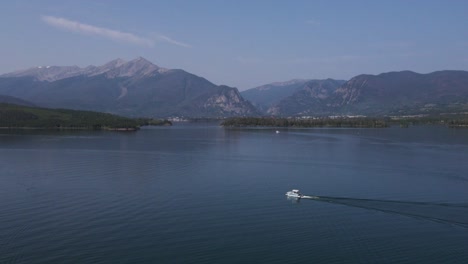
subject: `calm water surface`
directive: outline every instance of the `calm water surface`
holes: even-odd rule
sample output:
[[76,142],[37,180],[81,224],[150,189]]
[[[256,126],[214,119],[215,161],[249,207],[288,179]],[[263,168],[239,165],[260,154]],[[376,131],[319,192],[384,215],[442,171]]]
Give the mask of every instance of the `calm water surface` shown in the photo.
[[[468,130],[439,127],[423,127],[375,129],[283,129],[277,134],[271,129],[225,129],[209,124],[177,124],[173,127],[145,128],[135,133],[93,132],[0,131],[0,263],[412,263],[468,263]],[[305,194],[322,196],[320,200],[288,200],[283,193],[297,187]]]

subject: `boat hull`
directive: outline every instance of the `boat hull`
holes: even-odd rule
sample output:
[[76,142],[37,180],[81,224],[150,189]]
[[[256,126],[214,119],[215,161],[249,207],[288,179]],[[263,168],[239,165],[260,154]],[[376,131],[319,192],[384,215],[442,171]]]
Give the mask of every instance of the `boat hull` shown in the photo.
[[294,198],[301,198],[302,196],[302,195],[292,192],[288,192],[287,191],[286,196]]

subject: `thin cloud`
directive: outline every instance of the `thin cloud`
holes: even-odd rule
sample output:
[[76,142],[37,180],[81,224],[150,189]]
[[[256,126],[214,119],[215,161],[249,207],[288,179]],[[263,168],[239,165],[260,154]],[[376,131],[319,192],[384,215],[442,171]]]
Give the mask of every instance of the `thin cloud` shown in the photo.
[[62,29],[69,31],[74,32],[85,34],[95,35],[107,38],[116,41],[120,41],[138,45],[151,47],[155,44],[152,40],[129,33],[95,26],[74,21],[69,20],[64,18],[49,16],[41,16],[42,21],[43,21],[49,25]]
[[41,19],[46,23],[52,26],[73,32],[78,32],[78,33],[95,35],[103,37],[108,38],[115,41],[127,42],[133,44],[144,46],[153,47],[156,39],[162,41],[178,46],[187,48],[191,48],[191,45],[175,40],[167,36],[158,34],[154,35],[150,38],[141,37],[131,33],[100,27],[69,20],[64,18],[57,17],[51,16],[41,16]]
[[158,35],[157,38],[168,43],[183,47],[187,48],[191,48],[191,45],[181,42],[175,40],[171,38],[164,35]]

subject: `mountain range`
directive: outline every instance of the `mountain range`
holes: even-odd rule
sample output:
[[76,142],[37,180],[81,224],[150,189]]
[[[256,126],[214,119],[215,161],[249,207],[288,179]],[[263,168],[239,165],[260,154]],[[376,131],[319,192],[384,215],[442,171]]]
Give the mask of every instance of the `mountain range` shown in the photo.
[[301,79],[267,84],[240,92],[235,88],[222,85],[216,85],[203,78],[179,69],[167,69],[158,66],[140,57],[129,61],[117,59],[100,66],[90,66],[82,68],[75,66],[41,66],[5,74],[0,76],[0,102],[13,103],[53,108],[65,108],[105,112],[132,117],[169,117],[173,116],[198,117],[255,116],[261,115],[294,116],[365,115],[369,116],[462,113],[468,113],[468,71],[441,71],[425,74],[421,74],[409,71],[391,72],[374,75],[363,74],[354,77],[347,81],[330,79],[319,80]]
[[39,106],[55,108],[65,108],[106,112],[128,116],[160,117],[175,116],[202,117],[212,117],[250,115],[257,114],[256,110],[248,101],[244,100],[236,88],[216,85],[203,78],[179,69],[167,69],[159,67],[141,57],[127,62],[119,58],[100,66],[90,66],[83,68],[75,66],[42,66],[0,75],[0,94],[19,98],[33,103]]
[[[370,116],[436,114],[451,113],[468,113],[468,71],[453,71],[447,70],[425,74],[421,74],[409,71],[392,72],[375,75],[369,75],[365,74],[356,76],[347,81],[329,79],[292,82],[283,89],[281,96],[277,90],[281,87],[275,83],[254,88],[242,92],[242,94],[267,115],[290,116],[319,116],[342,115],[366,115]],[[265,100],[265,98],[274,98],[274,100]]]

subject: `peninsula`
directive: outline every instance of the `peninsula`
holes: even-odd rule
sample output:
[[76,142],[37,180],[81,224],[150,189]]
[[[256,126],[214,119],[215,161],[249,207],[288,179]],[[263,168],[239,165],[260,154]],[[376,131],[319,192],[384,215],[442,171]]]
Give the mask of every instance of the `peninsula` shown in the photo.
[[145,118],[131,118],[123,117],[111,114],[89,111],[82,111],[66,109],[54,109],[24,106],[12,104],[0,103],[0,128],[31,129],[76,129],[105,130],[128,131],[137,131],[141,126],[150,125],[171,125],[171,122],[164,120],[160,120]]

